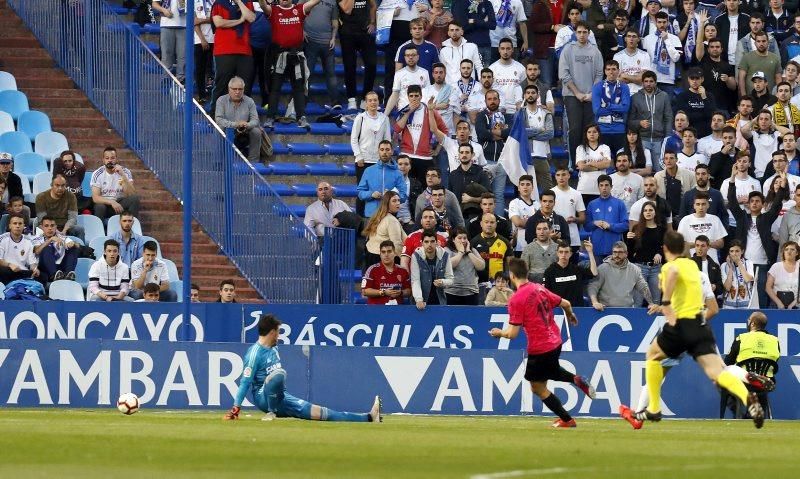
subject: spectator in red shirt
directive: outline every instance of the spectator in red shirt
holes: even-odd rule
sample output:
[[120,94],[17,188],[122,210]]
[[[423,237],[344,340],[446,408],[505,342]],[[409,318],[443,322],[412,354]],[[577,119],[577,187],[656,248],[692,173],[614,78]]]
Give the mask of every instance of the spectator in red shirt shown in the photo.
[[510,280],[517,290],[508,303],[509,325],[504,329],[494,328],[489,331],[490,335],[497,338],[513,339],[517,337],[520,327],[524,328],[528,344],[527,348],[528,356],[525,378],[531,383],[532,390],[550,410],[560,417],[553,423],[553,427],[576,427],[575,421],[564,408],[560,399],[547,389],[547,380],[551,380],[573,383],[592,399],[595,397],[595,390],[584,377],[571,373],[560,366],[559,361],[562,343],[561,332],[555,320],[553,310],[557,307],[562,308],[569,323],[574,326],[578,323],[570,302],[551,292],[542,285],[528,281],[528,267],[524,260],[512,257],[509,261]]
[[215,75],[211,102],[213,110],[218,98],[227,94],[228,82],[235,76],[246,79],[245,94],[251,96],[253,68],[252,50],[250,44],[250,24],[256,19],[252,1],[232,0],[217,0],[211,10],[212,21],[215,28],[215,39],[213,53],[214,57]]
[[[430,206],[423,209],[421,214],[420,223],[421,228],[410,234],[405,240],[401,257],[401,266],[407,270],[411,270],[409,265],[411,256],[418,248],[422,246],[422,236],[424,231],[435,229],[437,222],[437,216],[435,210]],[[437,239],[439,244],[443,249],[447,244],[447,237],[437,232]]]
[[280,90],[285,78],[290,81],[298,126],[306,128],[310,125],[305,116],[305,99],[309,74],[303,49],[304,45],[304,29],[303,25],[308,14],[321,0],[310,0],[298,5],[293,5],[291,0],[279,0],[278,4],[274,6],[269,5],[263,0],[258,0],[272,27],[272,42],[271,49],[272,59],[270,63],[271,73],[271,80],[267,118],[263,126],[271,129],[277,112]]
[[394,244],[391,240],[386,240],[380,243],[380,262],[369,267],[364,274],[361,285],[363,297],[367,298],[367,304],[391,305],[404,303],[406,298],[411,295],[411,285],[408,271],[396,265],[394,261],[395,257]]

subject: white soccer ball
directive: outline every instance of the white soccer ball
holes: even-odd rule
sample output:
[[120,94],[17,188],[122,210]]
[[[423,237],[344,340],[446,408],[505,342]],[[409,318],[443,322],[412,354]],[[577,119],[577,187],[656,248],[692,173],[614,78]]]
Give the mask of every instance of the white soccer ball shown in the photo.
[[132,393],[123,393],[118,399],[117,403],[117,407],[119,411],[126,415],[131,415],[135,413],[139,410],[140,405],[138,396]]

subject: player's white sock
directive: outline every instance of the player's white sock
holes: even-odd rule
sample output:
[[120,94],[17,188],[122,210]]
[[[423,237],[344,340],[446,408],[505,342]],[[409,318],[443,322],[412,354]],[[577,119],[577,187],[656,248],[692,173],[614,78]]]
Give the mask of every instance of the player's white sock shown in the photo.
[[641,390],[640,394],[636,408],[634,412],[638,412],[646,409],[649,403],[649,394],[647,388],[643,387]]
[[748,374],[746,370],[736,365],[729,365],[725,367],[725,370],[731,373],[744,383],[747,383],[747,374]]

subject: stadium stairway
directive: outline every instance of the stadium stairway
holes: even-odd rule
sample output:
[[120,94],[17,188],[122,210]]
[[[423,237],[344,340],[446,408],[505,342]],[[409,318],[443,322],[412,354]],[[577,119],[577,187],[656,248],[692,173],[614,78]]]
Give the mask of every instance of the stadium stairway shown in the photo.
[[[101,165],[103,147],[110,145],[117,148],[120,162],[131,170],[142,201],[142,207],[139,218],[147,235],[155,237],[161,244],[164,256],[175,261],[182,276],[182,214],[179,202],[167,191],[156,177],[124,143],[123,139],[113,130],[105,118],[95,109],[84,94],[54,62],[4,0],[0,0],[0,70],[8,71],[16,77],[20,90],[27,95],[31,109],[45,112],[51,119],[53,130],[63,133],[68,139],[71,148],[82,155],[85,160],[88,174]],[[193,221],[193,256],[192,281],[200,285],[202,301],[215,301],[219,282],[226,278],[233,278],[237,287],[237,299],[246,302],[262,301],[260,296],[240,274],[237,269],[202,230],[199,224]]]

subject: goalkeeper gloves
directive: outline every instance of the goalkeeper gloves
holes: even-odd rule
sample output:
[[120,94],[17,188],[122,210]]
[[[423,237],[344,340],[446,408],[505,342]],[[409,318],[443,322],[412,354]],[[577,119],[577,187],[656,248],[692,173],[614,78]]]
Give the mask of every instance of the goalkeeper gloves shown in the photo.
[[224,419],[225,420],[235,420],[239,418],[240,407],[238,406],[233,406],[230,411],[225,414]]

